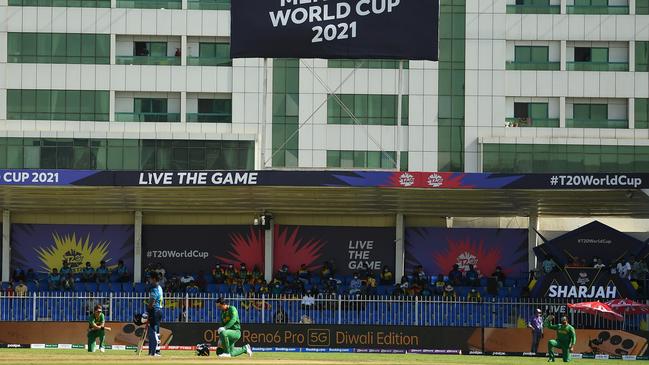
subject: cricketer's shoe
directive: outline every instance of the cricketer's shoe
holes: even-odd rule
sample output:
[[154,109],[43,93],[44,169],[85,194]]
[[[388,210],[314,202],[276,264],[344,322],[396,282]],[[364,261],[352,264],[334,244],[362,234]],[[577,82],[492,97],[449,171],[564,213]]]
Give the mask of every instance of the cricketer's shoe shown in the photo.
[[105,348],[104,347],[100,347],[99,350],[100,352],[104,353],[105,352]]
[[245,350],[249,357],[252,357],[253,353],[250,345],[248,344],[247,343],[244,347]]

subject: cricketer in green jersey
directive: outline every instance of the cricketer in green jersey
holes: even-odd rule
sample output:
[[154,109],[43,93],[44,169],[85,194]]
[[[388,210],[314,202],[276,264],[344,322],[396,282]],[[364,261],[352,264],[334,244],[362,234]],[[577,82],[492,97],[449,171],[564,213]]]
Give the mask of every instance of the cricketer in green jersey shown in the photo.
[[102,311],[102,306],[99,304],[94,307],[93,313],[89,315],[88,320],[89,327],[87,335],[88,339],[88,352],[94,352],[97,338],[99,339],[99,348],[100,352],[104,352],[104,345],[105,331],[109,331],[112,329],[109,327],[105,327],[105,317]]
[[550,324],[554,316],[548,316],[544,323],[544,327],[557,331],[557,339],[548,341],[549,362],[554,362],[556,356],[553,350],[555,348],[560,348],[562,351],[563,362],[567,362],[571,361],[571,353],[576,342],[576,335],[574,327],[568,324],[568,320],[565,316],[561,318],[561,323],[556,325]]
[[217,299],[217,305],[221,312],[221,327],[217,330],[224,352],[218,355],[220,357],[235,357],[247,353],[251,358],[252,354],[251,346],[247,344],[242,347],[234,347],[234,344],[241,338],[241,327],[237,309],[222,298]]

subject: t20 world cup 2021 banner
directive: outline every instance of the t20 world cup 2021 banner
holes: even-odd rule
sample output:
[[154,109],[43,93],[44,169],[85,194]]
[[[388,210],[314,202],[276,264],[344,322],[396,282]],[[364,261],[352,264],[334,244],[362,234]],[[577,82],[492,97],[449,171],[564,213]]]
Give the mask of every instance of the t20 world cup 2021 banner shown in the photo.
[[266,58],[371,58],[425,60],[437,60],[438,24],[438,0],[238,0],[231,3],[231,58],[257,57]]
[[521,229],[438,228],[430,227],[412,227],[405,230],[405,267],[406,273],[412,272],[417,265],[422,265],[425,272],[430,275],[447,275],[456,263],[462,272],[469,271],[469,265],[473,265],[481,276],[490,276],[497,266],[501,266],[506,276],[521,277],[528,269],[527,230]]
[[242,262],[251,270],[257,265],[262,273],[264,269],[264,231],[258,227],[243,225],[143,225],[142,234],[143,269],[152,264],[159,264],[170,274],[196,273],[201,270],[207,273],[218,263],[222,265],[233,264],[237,269]]
[[368,268],[377,271],[387,264],[394,273],[395,257],[395,237],[396,233],[394,227],[353,227],[276,225],[274,233],[274,271],[279,270],[285,263],[291,272],[296,272],[303,263],[312,272],[321,268],[324,262],[333,261],[338,275],[350,275],[357,271]]
[[24,270],[32,269],[38,273],[48,273],[54,268],[60,269],[63,261],[67,261],[73,272],[79,272],[89,261],[94,268],[99,267],[101,261],[106,261],[107,266],[112,269],[116,267],[119,260],[123,260],[126,268],[132,273],[134,254],[134,227],[130,225],[94,225],[72,224],[11,224],[11,269],[20,268]]

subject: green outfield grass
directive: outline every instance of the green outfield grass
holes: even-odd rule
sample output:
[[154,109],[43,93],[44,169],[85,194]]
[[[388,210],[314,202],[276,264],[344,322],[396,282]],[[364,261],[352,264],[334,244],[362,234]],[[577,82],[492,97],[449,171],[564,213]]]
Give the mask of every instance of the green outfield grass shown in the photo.
[[[520,365],[535,364],[545,364],[548,359],[542,358],[471,356],[443,355],[427,355],[409,354],[405,355],[381,354],[349,354],[327,353],[257,353],[251,358],[245,356],[229,359],[218,358],[214,356],[206,357],[196,357],[192,351],[165,351],[162,357],[152,358],[145,356],[138,356],[130,351],[108,351],[104,353],[90,353],[80,350],[3,349],[0,352],[0,364],[80,364],[123,365],[147,363],[163,364],[167,365],[176,364],[211,364],[215,363],[232,364],[262,364],[277,365],[281,364],[296,365],[340,365],[365,364],[369,365],[390,364],[406,365],[413,364],[464,364],[471,365],[510,364]],[[617,360],[572,360],[576,364],[598,364],[602,365],[633,364],[632,362]],[[559,359],[557,363],[562,363]]]

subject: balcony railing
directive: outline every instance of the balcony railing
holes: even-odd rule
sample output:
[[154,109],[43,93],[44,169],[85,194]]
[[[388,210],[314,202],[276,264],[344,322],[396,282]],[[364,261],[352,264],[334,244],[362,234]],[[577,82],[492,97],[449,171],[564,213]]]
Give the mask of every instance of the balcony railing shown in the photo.
[[621,129],[628,128],[628,120],[624,119],[600,119],[602,120],[594,119],[566,119],[566,128],[592,128]]
[[628,71],[628,62],[567,62],[566,66],[568,71]]
[[180,113],[138,113],[132,112],[128,113],[122,112],[115,112],[115,122],[145,122],[168,123],[173,123],[180,122]]
[[506,118],[506,123],[504,124],[508,127],[528,127],[551,128],[558,128],[560,124],[558,119],[551,118],[547,119],[535,118]]
[[188,9],[195,10],[230,10],[230,0],[188,0],[187,5]]
[[232,117],[231,113],[187,113],[187,122],[194,123],[232,123]]
[[117,0],[117,8],[133,8],[156,9],[182,9],[182,0]]
[[189,66],[232,66],[232,58],[219,58],[197,57],[188,57],[187,61]]
[[123,65],[181,65],[181,58],[173,56],[164,57],[158,56],[116,56],[116,64]]
[[568,14],[583,14],[587,15],[604,14],[608,14],[612,15],[619,14],[629,14],[629,9],[628,5],[567,5],[566,10]]
[[560,70],[560,62],[524,62],[508,61],[506,64],[506,70],[526,70],[549,71],[556,71]]
[[560,5],[545,5],[547,6],[539,5],[507,5],[506,12],[507,10],[507,14],[560,14]]

